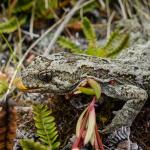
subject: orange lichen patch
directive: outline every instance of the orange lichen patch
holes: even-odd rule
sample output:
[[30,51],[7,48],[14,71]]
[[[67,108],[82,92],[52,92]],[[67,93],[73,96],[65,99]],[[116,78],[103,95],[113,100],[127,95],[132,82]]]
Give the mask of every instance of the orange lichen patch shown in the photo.
[[20,77],[16,77],[13,82],[13,83],[19,90],[23,90],[24,91],[29,89],[25,87]]

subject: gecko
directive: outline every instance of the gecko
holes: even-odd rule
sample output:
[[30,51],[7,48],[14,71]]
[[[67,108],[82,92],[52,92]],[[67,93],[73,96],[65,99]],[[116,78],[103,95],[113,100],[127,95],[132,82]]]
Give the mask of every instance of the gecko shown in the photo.
[[55,53],[48,56],[37,56],[29,66],[24,69],[21,73],[21,79],[23,84],[26,88],[26,91],[32,92],[49,93],[53,93],[57,95],[60,95],[68,93],[72,91],[84,80],[91,78],[95,80],[100,84],[102,91],[105,95],[126,102],[123,106],[117,113],[110,124],[103,130],[106,133],[111,132],[123,126],[131,126],[133,121],[140,111],[148,98],[150,94],[150,41],[142,46],[137,44],[123,50],[115,59],[105,58],[99,58],[94,56],[90,56],[82,54],[74,54],[66,52]]

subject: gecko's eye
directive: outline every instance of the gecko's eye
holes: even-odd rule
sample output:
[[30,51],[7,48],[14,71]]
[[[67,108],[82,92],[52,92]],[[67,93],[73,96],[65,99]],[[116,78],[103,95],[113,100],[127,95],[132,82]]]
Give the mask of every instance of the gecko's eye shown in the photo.
[[51,81],[52,77],[52,73],[49,71],[44,71],[42,72],[41,72],[38,74],[38,78],[42,81],[47,82]]

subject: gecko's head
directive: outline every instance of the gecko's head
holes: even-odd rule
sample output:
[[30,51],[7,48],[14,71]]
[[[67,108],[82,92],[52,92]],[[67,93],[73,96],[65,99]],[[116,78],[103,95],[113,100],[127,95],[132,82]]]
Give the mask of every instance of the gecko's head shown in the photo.
[[77,74],[76,76],[77,66],[75,58],[76,60],[76,55],[74,55],[67,53],[55,53],[57,54],[53,54],[47,57],[40,56],[36,57],[34,61],[25,69],[21,72],[21,78],[23,85],[26,88],[22,89],[22,90],[34,92],[40,92],[44,93],[45,92],[49,93],[62,94],[67,93],[72,90],[74,89],[81,79],[80,78]]

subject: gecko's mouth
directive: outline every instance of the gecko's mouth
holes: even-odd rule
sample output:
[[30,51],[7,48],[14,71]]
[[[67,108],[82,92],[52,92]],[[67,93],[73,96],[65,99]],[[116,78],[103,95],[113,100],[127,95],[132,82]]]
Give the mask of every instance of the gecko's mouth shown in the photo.
[[30,92],[34,92],[38,91],[36,92],[41,91],[42,87],[27,87],[23,84],[22,79],[18,77],[17,79],[16,77],[13,83],[18,89],[24,92],[27,92],[25,91]]
[[36,88],[34,87],[29,88],[31,87],[25,87],[25,89],[22,89],[17,87],[18,89],[24,92],[37,93],[43,91],[42,89],[45,89],[41,87]]
[[[44,93],[45,91],[49,93],[56,93],[56,91],[54,92],[55,91],[49,92],[51,91],[46,90],[46,87],[28,87],[23,84],[25,83],[23,83],[21,78],[19,77],[15,79],[14,82],[13,82],[16,87],[21,91],[25,92],[36,93],[41,92],[39,93]],[[62,94],[60,95],[65,94],[66,94],[74,92],[75,90],[79,85],[79,83],[75,83],[75,84],[68,88],[63,90],[59,89],[61,90],[57,91],[57,94]]]

